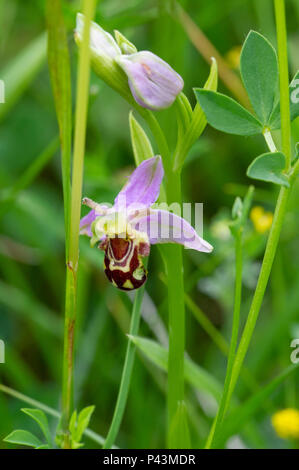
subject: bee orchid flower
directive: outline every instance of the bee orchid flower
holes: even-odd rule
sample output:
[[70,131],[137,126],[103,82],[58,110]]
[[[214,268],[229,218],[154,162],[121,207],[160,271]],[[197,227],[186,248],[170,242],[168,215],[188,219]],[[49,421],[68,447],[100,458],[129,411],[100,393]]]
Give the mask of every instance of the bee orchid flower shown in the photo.
[[148,256],[150,252],[150,245],[160,243],[178,243],[190,249],[205,252],[211,252],[213,248],[209,243],[202,239],[185,219],[166,210],[156,209],[152,207],[158,198],[164,173],[161,157],[156,156],[142,162],[130,176],[127,183],[117,196],[112,207],[96,203],[90,199],[84,198],[83,203],[92,209],[80,222],[80,233],[90,237],[92,245],[98,244],[99,248],[105,251],[104,266],[106,276],[117,288],[124,290],[132,290],[141,287],[147,279],[147,273],[143,263],[143,257]]
[[[90,32],[90,47],[92,60],[92,64],[96,73],[107,83],[114,88],[130,101],[132,97],[141,107],[153,110],[158,110],[166,108],[172,105],[178,94],[182,91],[184,84],[182,77],[167,63],[159,57],[149,51],[137,51],[136,47],[124,36],[119,32],[115,30],[115,38],[103,29],[97,23],[92,22]],[[85,17],[78,12],[75,33],[75,39],[78,44],[82,42],[84,23]]]

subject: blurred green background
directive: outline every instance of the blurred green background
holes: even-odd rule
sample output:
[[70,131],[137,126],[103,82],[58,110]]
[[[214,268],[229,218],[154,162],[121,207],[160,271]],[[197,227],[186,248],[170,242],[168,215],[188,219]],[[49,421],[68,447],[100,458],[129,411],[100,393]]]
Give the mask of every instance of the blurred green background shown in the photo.
[[[60,159],[57,141],[58,130],[47,64],[44,7],[44,0],[0,0],[0,77],[6,84],[6,103],[0,105],[0,337],[5,342],[6,364],[0,364],[1,382],[56,409],[60,407],[65,264],[64,259],[64,227]],[[233,241],[227,225],[235,196],[244,196],[249,182],[245,171],[253,158],[266,150],[261,136],[246,138],[222,134],[208,127],[190,154],[183,172],[183,201],[204,202],[204,235],[215,247],[212,256],[184,250],[186,292],[228,341],[230,333],[233,301],[234,255]],[[111,420],[123,365],[133,296],[118,291],[108,284],[102,269],[102,252],[89,247],[89,241],[81,236],[80,247],[78,322],[76,341],[75,397],[77,409],[92,404],[97,405],[90,427],[105,437]],[[299,188],[298,183],[291,199],[280,246],[256,331],[245,364],[259,387],[290,365],[291,339],[299,337],[298,206]],[[141,50],[151,50],[170,63],[184,78],[186,96],[195,104],[192,87],[202,87],[209,73],[209,65],[191,42],[181,22],[171,14],[172,0],[103,0],[98,2],[96,21],[107,30],[119,29]],[[129,106],[92,73],[91,81],[83,193],[95,200],[111,202],[134,166],[128,123]],[[238,51],[250,28],[262,32],[275,46],[275,26],[272,0],[181,0],[180,4],[209,39],[230,67],[238,74]],[[120,447],[143,448],[160,448],[164,446],[166,414],[165,401],[166,375],[137,353],[127,408],[117,443]],[[293,445],[278,438],[271,426],[271,414],[281,408],[298,407],[298,374],[291,376],[253,417],[254,433],[245,424],[230,445],[272,448]],[[140,335],[155,339],[167,345],[167,314],[166,291],[161,275],[164,269],[159,250],[154,246],[151,255]],[[226,358],[199,324],[194,305],[187,305],[187,328],[186,349],[191,358],[210,372],[222,383],[225,375]],[[245,236],[245,257],[242,323],[247,314],[267,236],[249,221]],[[193,447],[203,446],[216,408],[212,398],[187,387]],[[0,393],[0,449],[7,446],[2,440],[12,429],[21,428],[36,431],[35,424],[19,411],[24,403]],[[290,68],[292,77],[299,68],[299,4],[297,0],[287,0]],[[65,1],[63,2],[71,52],[73,90],[76,76],[77,52],[72,33],[80,1]],[[262,183],[256,185],[254,204],[273,212],[277,189]],[[174,139],[176,131],[174,113],[171,109],[157,114],[168,135]],[[249,397],[251,392],[241,380],[235,393],[241,402]],[[299,140],[299,119],[292,124],[294,142]],[[219,91],[233,95],[220,80]],[[94,443],[86,438],[86,447],[94,447]]]

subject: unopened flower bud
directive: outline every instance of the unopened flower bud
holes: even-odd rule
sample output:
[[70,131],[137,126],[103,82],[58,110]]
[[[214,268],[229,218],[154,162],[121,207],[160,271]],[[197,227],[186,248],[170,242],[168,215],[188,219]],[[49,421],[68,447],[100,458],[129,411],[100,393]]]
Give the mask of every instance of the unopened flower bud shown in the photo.
[[115,60],[127,75],[130,89],[136,102],[146,109],[157,110],[166,108],[172,105],[178,95],[181,91],[184,85],[183,79],[163,60],[154,54],[148,51],[143,51],[132,54],[117,56]]

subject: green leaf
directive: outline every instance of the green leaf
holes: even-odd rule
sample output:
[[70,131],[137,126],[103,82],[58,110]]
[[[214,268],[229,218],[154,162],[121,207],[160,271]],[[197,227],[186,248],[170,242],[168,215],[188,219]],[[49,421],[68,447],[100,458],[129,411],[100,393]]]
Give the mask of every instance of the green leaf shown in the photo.
[[248,217],[249,210],[251,206],[254,192],[254,188],[251,184],[248,189],[243,201],[238,197],[236,199],[233,206],[232,211],[232,216],[233,220],[229,225],[232,235],[235,236],[237,235],[240,229],[244,228],[246,222]]
[[[206,126],[207,122],[204,112],[198,101],[195,107],[193,113],[190,130],[189,131],[192,138],[192,142],[194,142],[199,138]],[[212,57],[212,64],[210,70],[210,72],[203,89],[205,90],[216,91],[218,84],[218,69],[216,59]],[[194,94],[198,90],[201,88],[194,88]]]
[[170,449],[191,449],[190,439],[190,435],[189,431],[186,404],[183,402],[179,402],[176,412],[173,418],[170,426],[169,439],[168,445]]
[[11,432],[8,436],[3,439],[6,442],[12,443],[13,444],[24,445],[36,448],[41,446],[42,445],[43,445],[41,441],[34,435],[30,432],[25,430],[16,430]]
[[79,442],[85,430],[88,426],[92,415],[95,409],[94,405],[86,407],[82,409],[78,416],[78,420],[76,436],[77,438],[76,440]]
[[83,446],[84,444],[80,442],[83,434],[87,428],[89,424],[90,419],[95,408],[95,406],[88,406],[81,410],[77,418],[77,413],[76,409],[72,414],[69,424],[69,430],[71,434],[71,445],[72,449],[77,449]]
[[213,57],[211,58],[212,64],[210,69],[210,73],[206,82],[204,86],[204,89],[207,90],[216,91],[218,86],[218,68],[216,59]]
[[240,61],[240,69],[242,78],[246,89],[253,107],[257,115],[265,126],[268,122],[274,106],[276,97],[278,96],[278,62],[276,52],[268,40],[260,34],[254,31],[250,31],[244,43],[241,54]]
[[29,416],[34,420],[35,420],[41,429],[50,447],[52,444],[51,433],[50,433],[48,421],[47,417],[43,411],[38,409],[24,408],[20,410]]
[[[70,62],[66,29],[60,0],[47,0],[46,5],[46,17],[48,32],[48,60],[50,75],[54,98],[57,117],[59,127],[61,146],[61,157],[62,167],[63,185],[64,207],[65,221],[66,241],[68,238],[69,218],[71,195],[71,185],[70,181],[71,173],[71,151],[72,129],[72,102]],[[68,250],[68,244],[65,249]]]
[[[298,70],[290,84],[289,88],[290,100],[290,112],[291,122],[299,116],[299,72]],[[275,106],[269,121],[269,125],[271,129],[276,130],[274,129],[279,129],[281,125],[280,120],[280,102],[279,99]]]
[[69,424],[69,430],[71,434],[75,436],[75,434],[77,426],[77,412],[78,411],[74,410],[71,416]]
[[[187,104],[186,104],[188,116],[184,125],[179,128],[177,149],[174,164],[174,171],[181,169],[189,152],[193,145],[201,135],[207,125],[207,121],[203,110],[198,102],[197,102],[195,107],[191,116],[189,116],[189,109]],[[217,90],[218,78],[218,70],[216,61],[213,57],[209,76],[204,86],[204,89],[216,91]],[[187,119],[191,119],[188,124]],[[195,92],[198,89],[194,89]]]
[[[222,386],[210,373],[196,364],[190,358],[185,358],[185,365],[184,369],[186,382],[195,387],[199,390],[207,393],[212,396],[218,401],[220,400],[222,392]],[[130,339],[153,363],[163,370],[167,372],[168,364],[168,353],[167,349],[163,347],[155,341],[140,337],[128,335]]]
[[[192,138],[192,142],[194,142],[200,137],[206,126],[207,122],[205,114],[199,103],[197,102],[194,109],[192,118],[191,122],[190,131],[189,131]],[[212,58],[212,63],[209,75],[206,81],[203,90],[216,91],[218,84],[218,68],[217,63],[215,58]],[[194,88],[195,93],[200,89]]]
[[48,61],[51,80],[55,102],[57,116],[62,137],[65,137],[64,128],[71,125],[72,120],[71,117],[72,113],[71,100],[71,82],[70,63],[67,38],[67,34],[61,7],[61,0],[47,0],[46,5],[46,16],[48,32]]
[[232,134],[247,136],[262,133],[263,127],[261,123],[250,113],[238,103],[228,96],[216,92],[200,89],[196,89],[195,92],[196,97],[202,108],[206,116],[208,123],[213,127],[221,131]]
[[283,172],[285,168],[285,157],[283,153],[279,152],[270,152],[261,155],[256,158],[247,169],[247,176],[254,179],[270,182],[287,187],[289,187],[289,182],[287,176]]
[[241,405],[237,407],[226,417],[220,430],[218,439],[215,442],[215,447],[219,447],[220,444],[224,444],[229,437],[240,432],[249,421],[250,419],[265,402],[272,392],[299,367],[299,363],[289,367],[275,378],[268,384],[260,389]]
[[123,54],[132,54],[137,52],[137,49],[135,45],[131,42],[121,33],[117,30],[114,30],[114,33],[116,41],[118,44]]
[[178,139],[179,141],[184,138],[185,135],[190,125],[192,118],[192,112],[193,114],[192,108],[188,99],[185,94],[181,92],[178,96],[175,102],[178,128]]
[[236,198],[233,205],[232,210],[232,215],[233,219],[236,219],[241,217],[243,209],[243,203],[240,197],[236,197]]
[[132,111],[131,111],[129,116],[129,120],[131,139],[133,150],[134,157],[136,165],[137,166],[144,160],[154,157],[154,153],[150,141],[142,127],[135,118]]

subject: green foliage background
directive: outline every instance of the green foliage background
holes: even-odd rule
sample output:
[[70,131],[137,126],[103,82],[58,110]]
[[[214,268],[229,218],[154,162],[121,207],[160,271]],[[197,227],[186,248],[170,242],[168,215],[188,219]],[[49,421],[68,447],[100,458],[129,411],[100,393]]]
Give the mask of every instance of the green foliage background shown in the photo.
[[[58,410],[61,380],[65,270],[64,255],[64,224],[59,150],[53,151],[58,131],[46,59],[44,0],[0,0],[0,79],[10,77],[6,84],[7,102],[0,105],[0,336],[6,343],[6,362],[0,365],[1,382]],[[262,136],[244,138],[223,134],[208,127],[191,153],[183,173],[183,201],[204,202],[204,235],[215,247],[212,256],[184,250],[186,292],[228,340],[230,334],[233,303],[233,240],[227,225],[235,196],[244,196],[250,182],[245,172],[253,158],[265,150]],[[79,317],[76,342],[75,399],[78,409],[93,403],[96,407],[90,427],[105,437],[111,420],[124,360],[132,298],[109,285],[103,274],[101,252],[90,248],[88,239],[80,239],[79,300]],[[245,364],[260,387],[290,365],[291,339],[299,337],[298,206],[299,184],[292,195],[280,246],[256,331]],[[202,87],[209,73],[209,66],[190,42],[181,25],[169,13],[172,1],[163,0],[103,0],[98,2],[96,21],[108,30],[119,29],[141,50],[149,49],[170,63],[184,78],[186,95],[195,103],[192,87]],[[134,165],[129,133],[128,106],[92,73],[84,181],[84,194],[97,201],[112,202]],[[271,0],[180,0],[181,4],[224,58],[231,49],[242,44],[250,28],[260,32],[275,45],[274,15]],[[139,353],[136,358],[126,414],[116,443],[121,447],[160,448],[164,446],[166,376]],[[287,379],[240,430],[240,436],[248,447],[287,447],[293,444],[281,440],[275,435],[270,422],[271,414],[281,408],[298,406],[298,374]],[[166,290],[163,281],[163,264],[158,249],[153,247],[150,259],[148,280],[140,335],[153,338],[165,345],[167,338],[167,315]],[[225,371],[225,358],[199,324],[189,304],[187,311],[187,332],[186,349],[191,358],[223,383]],[[266,240],[266,234],[258,234],[250,221],[245,234],[245,257],[242,325],[248,310]],[[187,386],[187,395],[192,427],[193,447],[203,446],[216,407],[212,399]],[[0,393],[0,448],[8,446],[1,440],[14,428],[24,428],[36,432],[35,424],[19,411],[24,403]],[[287,0],[287,12],[291,77],[299,69],[299,3],[295,0]],[[64,1],[64,11],[68,29],[74,85],[77,59],[77,52],[72,33],[80,1]],[[254,204],[261,205],[268,211],[273,211],[277,189],[265,183],[257,183]],[[41,161],[43,152],[51,144],[47,162],[28,186],[24,174],[33,162]],[[176,125],[172,108],[157,115],[169,135],[175,137]],[[250,397],[252,392],[240,381],[236,394],[241,402]],[[294,141],[299,141],[299,118],[292,125]],[[219,91],[232,95],[220,80]],[[94,447],[93,442],[86,439],[86,447]],[[28,47],[31,53],[20,61]],[[38,45],[30,49],[38,37]],[[58,422],[51,420],[53,429]]]

